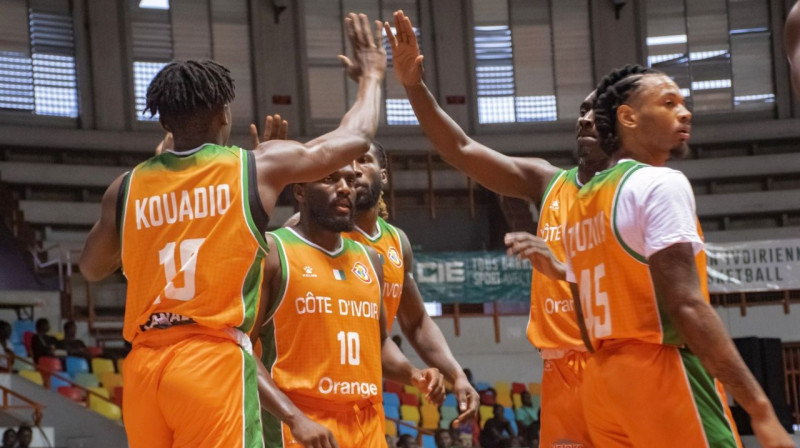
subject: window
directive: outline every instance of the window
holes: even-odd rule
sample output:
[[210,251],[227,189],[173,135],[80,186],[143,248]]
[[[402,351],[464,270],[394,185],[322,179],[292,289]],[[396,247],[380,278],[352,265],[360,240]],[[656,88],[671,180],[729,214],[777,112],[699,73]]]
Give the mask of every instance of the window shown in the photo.
[[577,107],[593,88],[589,15],[589,6],[587,0],[472,0],[476,88],[477,92],[478,120],[480,124],[543,121],[574,118]]
[[146,103],[146,91],[153,78],[173,57],[172,28],[170,19],[169,2],[165,0],[127,0],[129,6],[132,53],[133,57],[132,66],[136,120],[141,121],[158,121],[158,115],[152,117],[148,114],[143,114]]
[[72,118],[78,117],[78,104],[72,14],[69,1],[6,0],[0,15],[0,110]]
[[[357,84],[347,79],[337,55],[342,54],[351,55],[350,44],[344,31],[343,20],[348,12],[357,11],[366,13],[371,20],[382,19],[391,22],[392,12],[401,8],[416,26],[421,26],[418,0],[344,0],[340,1],[320,0],[305,0],[305,31],[308,74],[308,90],[310,117],[315,124],[336,124],[357,97]],[[414,125],[419,124],[406,96],[404,88],[394,77],[391,59],[391,50],[385,34],[383,40],[389,61],[384,83],[385,89],[385,107],[383,118],[388,125]],[[419,28],[414,28],[419,42],[420,36]]]
[[646,0],[648,65],[669,74],[678,84],[695,112],[718,112],[748,110],[773,110],[775,101],[774,88],[772,78],[772,55],[768,0],[706,0],[702,2],[665,2],[657,0]]

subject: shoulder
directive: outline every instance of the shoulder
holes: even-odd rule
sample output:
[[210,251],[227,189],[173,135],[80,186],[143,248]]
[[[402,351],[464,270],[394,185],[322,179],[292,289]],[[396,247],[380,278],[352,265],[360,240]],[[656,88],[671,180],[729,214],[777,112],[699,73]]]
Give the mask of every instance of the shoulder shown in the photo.
[[642,167],[631,171],[627,178],[623,179],[620,189],[620,198],[638,199],[635,202],[643,204],[655,195],[662,196],[678,196],[693,195],[691,185],[688,179],[681,171],[666,167],[640,166]]

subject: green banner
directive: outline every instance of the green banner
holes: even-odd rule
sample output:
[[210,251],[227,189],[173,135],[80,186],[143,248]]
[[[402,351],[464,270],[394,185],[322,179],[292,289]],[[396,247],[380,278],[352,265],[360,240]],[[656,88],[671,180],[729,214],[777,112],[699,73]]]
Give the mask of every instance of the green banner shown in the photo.
[[530,302],[531,268],[529,260],[520,260],[507,256],[503,251],[496,252],[463,252],[415,253],[415,279],[425,301],[433,301],[445,303],[476,303],[491,302],[492,300]]

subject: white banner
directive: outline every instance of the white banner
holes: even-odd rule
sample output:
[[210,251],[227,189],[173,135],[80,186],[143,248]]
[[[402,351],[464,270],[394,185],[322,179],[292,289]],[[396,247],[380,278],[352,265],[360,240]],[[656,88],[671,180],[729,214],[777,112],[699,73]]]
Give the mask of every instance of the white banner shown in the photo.
[[708,258],[708,273],[709,293],[716,293],[768,291],[791,289],[800,289],[800,239],[786,239],[784,240],[771,240],[734,243],[707,243],[705,248]]

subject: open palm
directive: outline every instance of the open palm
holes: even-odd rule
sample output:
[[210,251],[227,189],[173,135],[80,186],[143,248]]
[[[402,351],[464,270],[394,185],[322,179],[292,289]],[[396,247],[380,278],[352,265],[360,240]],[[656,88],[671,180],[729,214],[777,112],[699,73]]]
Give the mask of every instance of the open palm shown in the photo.
[[399,82],[405,86],[411,86],[422,82],[423,67],[422,63],[424,57],[420,53],[416,37],[410,19],[404,15],[403,11],[399,10],[394,13],[394,18],[396,34],[393,34],[391,28],[388,23],[384,23],[384,27],[390,44],[392,49],[392,56],[395,74]]

